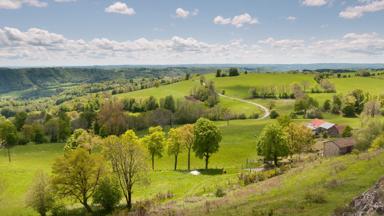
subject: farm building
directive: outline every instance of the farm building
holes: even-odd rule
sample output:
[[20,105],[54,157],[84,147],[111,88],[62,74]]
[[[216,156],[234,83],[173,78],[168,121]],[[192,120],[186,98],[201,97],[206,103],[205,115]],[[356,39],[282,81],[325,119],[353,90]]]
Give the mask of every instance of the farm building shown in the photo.
[[325,133],[330,136],[335,137],[339,136],[341,134],[339,130],[342,128],[340,126],[339,128],[336,124],[324,121],[324,120],[319,119],[315,119],[306,125],[306,126],[312,130],[313,132],[313,134],[318,135]]
[[323,151],[323,156],[328,157],[334,156],[347,154],[351,152],[356,144],[356,140],[354,138],[350,137],[348,138],[341,138],[332,140],[328,140],[323,143],[324,144]]

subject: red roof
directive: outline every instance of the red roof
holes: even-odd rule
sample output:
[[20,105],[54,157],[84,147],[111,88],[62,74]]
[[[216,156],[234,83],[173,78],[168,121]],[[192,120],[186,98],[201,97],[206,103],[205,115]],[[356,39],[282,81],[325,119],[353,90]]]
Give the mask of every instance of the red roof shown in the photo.
[[310,122],[311,126],[312,126],[316,128],[321,126],[322,124],[326,123],[326,121],[319,119],[313,119],[311,123]]

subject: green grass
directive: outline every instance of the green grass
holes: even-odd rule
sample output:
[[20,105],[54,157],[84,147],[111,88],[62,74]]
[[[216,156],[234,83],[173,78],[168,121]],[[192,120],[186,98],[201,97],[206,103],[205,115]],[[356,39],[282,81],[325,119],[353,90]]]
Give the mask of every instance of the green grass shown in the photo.
[[[344,207],[347,204],[355,197],[369,188],[383,175],[384,169],[384,153],[375,153],[364,153],[359,156],[351,155],[323,160],[309,163],[292,170],[286,174],[268,180],[264,182],[258,183],[233,192],[229,194],[225,198],[211,202],[209,214],[206,210],[206,204],[202,204],[202,206],[191,210],[186,214],[197,215],[205,214],[208,215],[265,215],[265,212],[273,211],[273,215],[309,215],[313,216],[332,215],[335,209]],[[304,197],[309,193],[315,193],[316,196],[322,196],[326,199],[324,203],[314,203],[309,201]],[[338,183],[334,183],[337,179]]]
[[[165,153],[163,158],[157,159],[155,162],[156,172],[150,172],[150,185],[141,185],[136,188],[134,195],[134,200],[150,198],[154,196],[158,193],[166,193],[168,190],[175,194],[175,199],[179,199],[191,196],[195,196],[215,190],[218,185],[226,184],[235,181],[238,171],[244,166],[246,159],[257,159],[255,137],[261,129],[269,120],[264,121],[246,120],[230,121],[229,127],[226,122],[216,122],[223,134],[223,139],[221,143],[219,152],[213,155],[210,159],[210,168],[215,169],[225,169],[228,174],[220,175],[208,175],[192,176],[186,172],[187,158],[185,153],[181,154],[179,160],[179,171],[173,171],[173,157],[169,156]],[[43,144],[37,145],[18,146],[12,149],[12,155],[13,161],[9,164],[4,150],[0,150],[0,167],[1,179],[5,180],[7,184],[7,188],[3,197],[5,198],[0,203],[1,215],[28,215],[33,214],[33,210],[25,208],[24,203],[24,197],[36,171],[40,169],[50,174],[52,164],[55,158],[63,154],[63,144]],[[192,169],[200,169],[204,167],[204,161],[193,156],[191,164]]]

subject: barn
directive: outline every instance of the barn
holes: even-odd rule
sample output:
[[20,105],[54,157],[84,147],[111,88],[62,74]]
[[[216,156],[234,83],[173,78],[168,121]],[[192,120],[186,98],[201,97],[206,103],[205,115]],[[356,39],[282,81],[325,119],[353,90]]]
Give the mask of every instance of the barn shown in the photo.
[[348,138],[342,138],[330,140],[325,141],[323,144],[324,144],[323,149],[323,156],[328,157],[342,155],[350,153],[352,151],[356,144],[356,140],[354,138],[350,137]]

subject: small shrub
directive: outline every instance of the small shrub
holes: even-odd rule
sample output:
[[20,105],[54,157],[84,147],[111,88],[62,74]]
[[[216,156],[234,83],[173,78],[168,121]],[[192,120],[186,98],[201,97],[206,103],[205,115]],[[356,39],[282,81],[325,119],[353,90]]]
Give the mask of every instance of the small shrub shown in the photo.
[[319,204],[326,203],[326,200],[324,194],[325,194],[324,191],[318,190],[311,190],[306,192],[304,197],[306,201],[310,203],[314,203]]
[[246,115],[243,113],[238,115],[238,119],[243,119],[241,120],[246,119],[247,119]]
[[216,189],[215,196],[218,197],[224,197],[226,194],[222,188],[220,187]]
[[114,178],[110,177],[103,178],[100,184],[97,188],[93,197],[94,204],[95,203],[99,204],[107,211],[111,211],[120,201],[122,197],[122,194],[120,190],[119,186],[117,182]]
[[260,113],[254,113],[250,115],[249,118],[250,119],[258,119],[260,117],[259,114]]
[[273,119],[277,119],[275,118],[279,117],[279,115],[277,111],[273,110],[272,110],[270,114],[270,118]]

